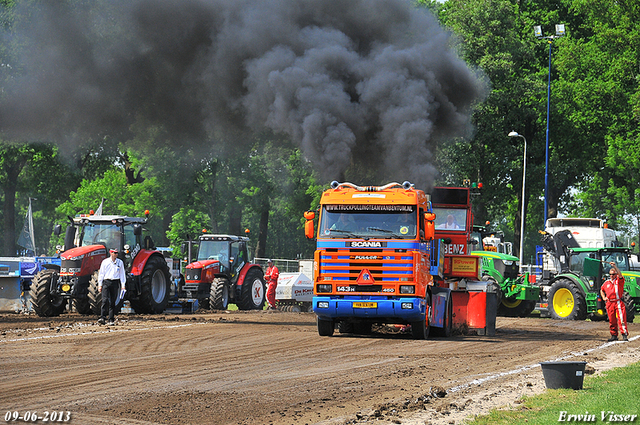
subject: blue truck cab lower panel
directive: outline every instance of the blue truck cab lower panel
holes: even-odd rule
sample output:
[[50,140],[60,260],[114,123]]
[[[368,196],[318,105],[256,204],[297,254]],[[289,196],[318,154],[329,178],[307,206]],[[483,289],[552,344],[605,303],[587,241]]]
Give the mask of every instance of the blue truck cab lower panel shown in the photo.
[[[415,322],[424,320],[427,308],[425,299],[416,297],[361,296],[313,296],[313,310],[321,320],[364,320],[374,322],[386,323]],[[375,303],[375,307],[354,307],[354,303]]]

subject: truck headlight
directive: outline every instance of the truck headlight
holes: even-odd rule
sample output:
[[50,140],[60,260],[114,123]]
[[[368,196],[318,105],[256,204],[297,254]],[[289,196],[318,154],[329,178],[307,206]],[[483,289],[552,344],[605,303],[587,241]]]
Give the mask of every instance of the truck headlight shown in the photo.
[[329,302],[324,302],[324,301],[322,302],[318,302],[317,305],[318,308],[329,308]]
[[415,294],[415,286],[413,285],[400,285],[400,293],[403,294]]
[[332,285],[330,284],[318,284],[317,287],[317,292],[320,293],[331,293],[332,291]]

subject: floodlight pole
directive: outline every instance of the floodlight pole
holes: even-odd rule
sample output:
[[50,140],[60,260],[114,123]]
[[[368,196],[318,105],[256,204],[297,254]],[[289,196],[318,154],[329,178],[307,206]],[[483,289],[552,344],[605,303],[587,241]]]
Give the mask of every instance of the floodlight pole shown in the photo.
[[520,238],[520,247],[519,251],[520,257],[519,272],[522,273],[523,267],[524,240],[524,232],[525,210],[525,192],[526,170],[527,149],[527,145],[526,138],[514,131],[513,131],[508,134],[509,137],[519,137],[523,138],[524,142],[523,167],[522,197],[521,200],[522,205],[521,208]]
[[549,163],[550,161],[549,156],[550,144],[549,137],[550,115],[550,92],[551,84],[550,86],[551,76],[551,55],[553,42],[549,39],[549,58],[548,79],[547,102],[547,114],[546,139],[545,162],[545,181],[544,204],[544,220],[543,224],[546,228],[546,224],[548,217],[548,206],[549,184]]
[[545,39],[549,43],[548,72],[547,108],[546,146],[545,153],[545,181],[544,204],[544,222],[543,224],[546,228],[546,224],[548,217],[549,180],[549,168],[550,157],[549,159],[550,143],[549,137],[550,131],[550,103],[551,81],[551,57],[553,41],[554,39],[559,38],[565,35],[564,24],[556,24],[556,34],[551,36],[543,37],[541,27],[536,25],[534,28],[534,35],[539,39]]

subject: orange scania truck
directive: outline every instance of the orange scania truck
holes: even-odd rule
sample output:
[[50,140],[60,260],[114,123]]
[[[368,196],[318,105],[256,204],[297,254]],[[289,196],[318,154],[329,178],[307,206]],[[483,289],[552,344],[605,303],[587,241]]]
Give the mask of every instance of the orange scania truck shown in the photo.
[[[305,235],[311,239],[316,235],[317,247],[314,257],[314,288],[313,309],[317,316],[318,333],[322,336],[332,336],[336,327],[340,333],[371,334],[373,324],[392,324],[409,325],[414,339],[426,339],[430,332],[448,337],[454,324],[466,325],[469,297],[455,292],[467,293],[467,282],[477,281],[480,267],[477,257],[456,254],[454,261],[445,257],[449,243],[435,237],[436,218],[428,194],[415,188],[411,183],[390,183],[383,186],[359,186],[349,183],[332,182],[330,189],[323,192],[317,218],[315,211],[306,211]],[[313,228],[316,217],[318,225],[317,231]],[[453,318],[458,313],[458,322]],[[445,265],[449,269],[445,275]]]

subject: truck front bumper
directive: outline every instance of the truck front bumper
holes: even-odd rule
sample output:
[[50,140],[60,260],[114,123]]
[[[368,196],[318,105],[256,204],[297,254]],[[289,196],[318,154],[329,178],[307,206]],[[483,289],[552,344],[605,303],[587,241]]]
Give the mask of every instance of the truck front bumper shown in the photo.
[[342,296],[338,297],[328,296],[313,296],[313,310],[319,318],[325,320],[348,319],[358,319],[390,323],[401,322],[415,322],[424,320],[427,308],[425,299],[416,297],[391,298],[384,296]]

